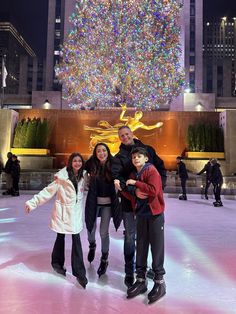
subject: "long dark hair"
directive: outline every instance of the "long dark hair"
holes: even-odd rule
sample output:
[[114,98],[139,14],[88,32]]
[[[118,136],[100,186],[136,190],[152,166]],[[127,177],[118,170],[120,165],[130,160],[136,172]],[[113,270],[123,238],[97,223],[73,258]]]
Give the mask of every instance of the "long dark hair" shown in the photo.
[[[107,144],[100,142],[99,144],[98,142],[94,148],[93,153],[91,158],[91,162],[90,175],[93,176],[103,176],[109,181],[113,180],[112,179],[111,170],[111,164],[114,157],[113,157]],[[102,165],[97,157],[96,152],[98,146],[100,146],[100,145],[104,146],[106,149],[108,153],[108,155],[107,159],[103,165]]]
[[[67,164],[67,169],[66,167],[68,174],[69,178],[72,182],[77,189],[77,182],[83,177],[84,163],[85,165],[84,160],[81,154],[76,152],[73,152],[69,157]],[[80,157],[82,162],[82,167],[79,169],[78,174],[79,175],[75,175],[73,170],[72,163],[72,162],[75,157]]]

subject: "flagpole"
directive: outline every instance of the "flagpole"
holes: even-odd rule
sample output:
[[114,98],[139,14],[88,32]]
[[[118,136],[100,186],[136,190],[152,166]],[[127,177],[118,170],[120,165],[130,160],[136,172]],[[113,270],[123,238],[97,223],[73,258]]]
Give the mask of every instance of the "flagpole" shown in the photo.
[[2,88],[1,97],[1,109],[3,109],[4,101],[4,90],[6,77],[5,76],[5,55],[2,55],[2,83],[1,90]]
[[4,96],[5,98],[4,92],[4,88],[2,85],[2,100],[1,109],[3,109],[4,101]]
[[4,64],[3,61],[4,57],[2,54],[2,67],[1,72],[2,76],[1,85],[1,110],[3,107],[3,99],[4,95],[3,80],[3,74],[4,76],[3,72],[4,68]]

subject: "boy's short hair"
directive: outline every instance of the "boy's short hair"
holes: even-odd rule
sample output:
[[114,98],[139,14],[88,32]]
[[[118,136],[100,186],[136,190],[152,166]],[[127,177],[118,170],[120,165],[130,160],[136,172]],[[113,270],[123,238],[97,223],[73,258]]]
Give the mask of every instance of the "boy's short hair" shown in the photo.
[[144,157],[149,157],[148,154],[147,150],[145,148],[141,147],[135,147],[137,148],[133,148],[131,152],[131,157],[132,155],[137,153],[146,156]]
[[182,160],[182,157],[181,156],[177,156],[176,159],[178,160]]

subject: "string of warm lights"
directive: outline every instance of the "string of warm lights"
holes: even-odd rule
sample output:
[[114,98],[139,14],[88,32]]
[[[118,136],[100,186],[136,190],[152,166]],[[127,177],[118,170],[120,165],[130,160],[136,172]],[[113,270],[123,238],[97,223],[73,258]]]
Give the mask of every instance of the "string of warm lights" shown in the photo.
[[179,19],[181,6],[180,1],[168,0],[84,0],[77,2],[75,10],[70,19],[72,26],[71,30],[61,50],[61,61],[56,68],[56,73],[59,79],[63,84],[63,92],[64,96],[73,108],[96,106],[97,107],[110,107],[124,103],[128,106],[145,109],[146,110],[157,109],[162,105],[168,103],[179,94],[184,83],[184,77],[180,62],[181,51],[180,46],[180,34]]

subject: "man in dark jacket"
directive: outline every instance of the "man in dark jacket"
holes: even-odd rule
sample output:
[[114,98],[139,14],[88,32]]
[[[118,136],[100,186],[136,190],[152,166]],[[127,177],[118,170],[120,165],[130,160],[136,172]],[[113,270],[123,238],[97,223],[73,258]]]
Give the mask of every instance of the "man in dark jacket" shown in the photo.
[[[115,184],[117,189],[126,190],[126,182],[129,178],[130,175],[135,169],[132,163],[131,157],[131,153],[132,149],[137,147],[141,147],[145,148],[148,154],[149,162],[155,166],[159,173],[161,177],[162,181],[162,187],[164,188],[166,181],[166,171],[163,160],[158,157],[154,149],[150,146],[143,144],[140,140],[134,139],[134,135],[128,126],[121,126],[118,131],[119,138],[121,142],[120,148],[119,152],[115,156],[114,161],[112,165],[112,173],[115,180]],[[125,271],[125,283],[128,288],[133,284],[134,280],[135,260],[135,243],[136,231],[135,218],[130,201],[121,195],[121,202],[123,214],[123,221],[125,230],[124,247]],[[135,188],[130,186],[128,192],[133,192],[130,190]]]
[[219,207],[223,206],[221,199],[221,189],[223,182],[223,177],[220,168],[220,164],[216,161],[218,160],[213,158],[210,162],[212,167],[210,179],[214,187],[213,190],[215,198],[215,202],[213,202],[213,204],[215,207]]
[[10,152],[7,153],[7,158],[8,158],[5,165],[4,169],[6,181],[6,191],[1,194],[5,195],[11,195],[13,191],[13,186],[12,169],[12,153]]
[[19,196],[19,188],[20,172],[21,170],[20,165],[20,161],[18,160],[16,155],[12,155],[12,163],[11,174],[13,182],[13,189],[11,195],[14,196]]
[[199,175],[200,175],[204,173],[205,171],[206,175],[206,180],[204,192],[205,198],[206,199],[208,200],[208,190],[211,184],[210,178],[211,174],[212,167],[210,161],[210,159],[204,166],[201,171],[196,174]]
[[185,165],[182,161],[182,157],[180,156],[179,155],[176,159],[177,163],[177,173],[175,174],[178,174],[181,182],[182,191],[182,195],[179,196],[179,200],[187,200],[186,189],[186,182],[188,178],[188,175],[187,170]]

